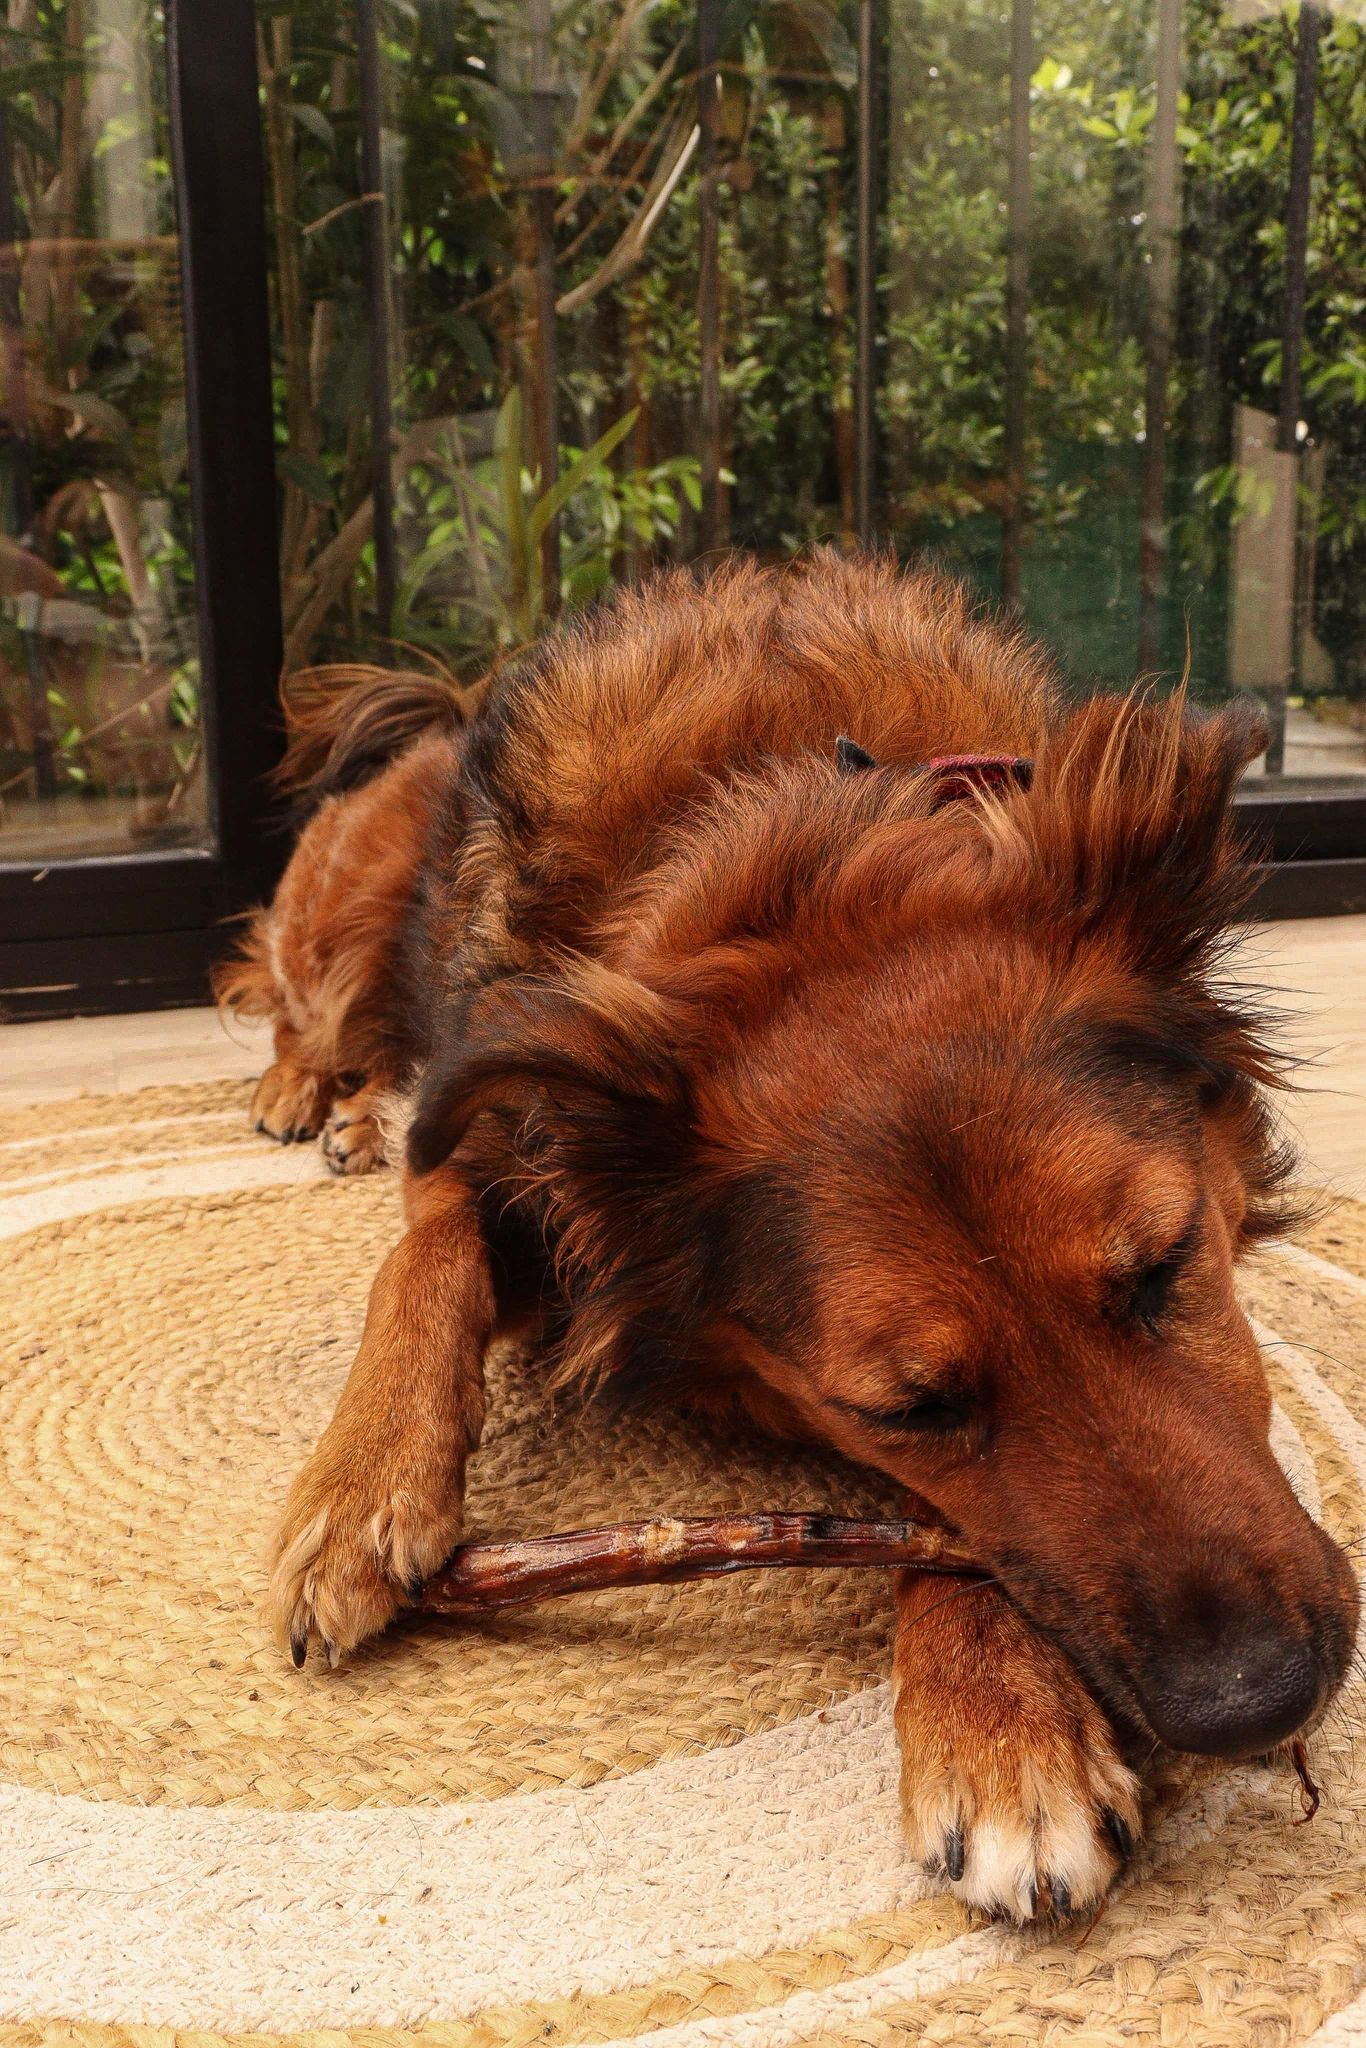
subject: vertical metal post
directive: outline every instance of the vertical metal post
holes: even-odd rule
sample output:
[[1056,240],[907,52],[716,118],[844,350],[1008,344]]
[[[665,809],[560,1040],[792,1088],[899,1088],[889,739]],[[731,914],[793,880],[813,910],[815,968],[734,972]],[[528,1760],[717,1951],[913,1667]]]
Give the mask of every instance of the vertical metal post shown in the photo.
[[722,534],[721,465],[719,192],[717,188],[720,0],[697,0],[698,65],[699,195],[698,303],[700,368],[699,377],[699,448],[702,498],[699,547],[703,553],[718,547]]
[[383,133],[383,90],[377,17],[379,0],[356,0],[356,16],[362,181],[364,194],[369,409],[371,430],[370,464],[373,519],[376,629],[382,638],[391,633],[396,585],[396,550],[394,520],[392,384],[393,366],[388,221],[384,194]]
[[1324,16],[1318,0],[1301,0],[1298,34],[1286,216],[1285,295],[1282,329],[1282,355],[1276,447],[1282,452],[1295,453],[1302,391],[1302,357],[1305,325],[1307,250],[1313,160],[1315,105],[1320,40]]
[[[31,448],[28,429],[27,368],[24,356],[19,288],[17,225],[14,210],[12,139],[6,104],[0,99],[0,332],[9,423],[4,438],[10,457],[14,519],[19,538],[28,538],[34,515]],[[35,795],[42,798],[56,794],[55,749],[41,636],[32,626],[33,599],[19,603],[20,632],[25,652]]]
[[168,82],[185,330],[187,419],[203,708],[211,776],[211,805],[224,874],[221,910],[235,909],[269,891],[287,848],[266,830],[271,814],[266,778],[283,749],[277,695],[282,653],[266,236],[255,19],[253,0],[168,0],[166,13]]
[[1181,75],[1182,0],[1158,0],[1156,42],[1156,102],[1151,134],[1147,236],[1149,249],[1148,323],[1146,344],[1145,431],[1140,492],[1140,538],[1137,667],[1139,674],[1154,672],[1160,661],[1161,610],[1167,552],[1165,510],[1167,467],[1166,414],[1175,309],[1179,168],[1176,134]]
[[1022,540],[1026,481],[1025,458],[1029,274],[1029,223],[1031,192],[1030,137],[1030,82],[1033,70],[1033,0],[1013,0],[1011,22],[1004,419],[1004,500],[1000,571],[1002,603],[1014,611],[1020,604]]
[[[542,495],[554,488],[558,473],[558,378],[555,216],[555,113],[558,95],[553,0],[523,0],[521,7],[507,10],[506,25],[500,33],[500,84],[506,96],[510,119],[503,147],[506,172],[520,191],[515,247],[517,319],[516,351],[523,402],[525,455]],[[534,574],[538,595],[537,612],[548,618],[557,610],[560,596],[560,521],[552,518],[542,533],[537,564],[515,569],[515,575]]]
[[876,282],[878,237],[876,164],[878,135],[879,92],[876,0],[859,0],[857,30],[856,248],[855,310],[856,324],[855,397],[855,528],[861,544],[870,545],[875,531],[876,403]]
[[[1302,365],[1306,307],[1308,234],[1313,164],[1315,105],[1323,12],[1317,0],[1301,0],[1297,46],[1285,228],[1285,293],[1282,324],[1282,353],[1276,440],[1279,453],[1298,457],[1298,426],[1302,397]],[[1297,679],[1299,646],[1306,621],[1301,617],[1306,580],[1302,546],[1297,548],[1294,594],[1295,617],[1290,638],[1291,666],[1284,685],[1266,693],[1270,735],[1265,761],[1267,774],[1283,774],[1287,695]]]
[[[534,430],[542,493],[552,488],[558,475],[558,366],[556,320],[555,217],[552,141],[550,133],[551,98],[542,94],[536,104],[547,131],[537,139],[541,146],[530,201],[535,247],[536,362],[537,403],[535,409]],[[552,617],[558,609],[560,597],[560,522],[558,517],[547,522],[540,544],[540,567],[543,613]]]

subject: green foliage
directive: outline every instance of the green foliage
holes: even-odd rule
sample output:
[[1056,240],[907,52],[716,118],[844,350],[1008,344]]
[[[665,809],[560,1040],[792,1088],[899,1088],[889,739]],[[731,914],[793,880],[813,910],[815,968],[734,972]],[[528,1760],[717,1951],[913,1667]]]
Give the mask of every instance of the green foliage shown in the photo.
[[544,581],[543,543],[552,520],[561,523],[558,602],[578,606],[603,593],[611,584],[614,553],[626,537],[648,546],[662,533],[676,532],[683,502],[698,504],[699,490],[696,459],[682,456],[643,470],[613,470],[610,459],[637,422],[634,411],[617,420],[589,449],[561,446],[557,479],[547,490],[523,462],[522,394],[514,385],[498,410],[490,456],[471,463],[458,422],[412,475],[409,516],[427,538],[404,572],[395,627],[396,638],[450,655],[452,649],[473,650],[476,658],[525,645],[533,639],[551,610]]
[[[376,617],[366,236],[375,201],[364,191],[354,13],[330,0],[260,0],[259,21],[271,249],[283,597],[292,663],[421,645],[465,675],[621,579],[698,552],[700,505],[698,247],[703,208],[692,0],[380,0],[384,190],[392,279],[391,363],[399,584],[387,639]],[[1147,209],[1155,107],[1153,13],[1108,0],[1036,0],[1030,115],[1024,609],[1077,670],[1123,679],[1132,673],[1152,241]],[[817,536],[850,537],[854,503],[855,0],[725,0],[716,164],[724,536],[776,557]],[[878,304],[879,525],[908,555],[928,548],[994,588],[1005,508],[1006,200],[1009,155],[1008,0],[891,0],[887,18]],[[1178,299],[1168,393],[1166,654],[1178,665],[1190,626],[1201,687],[1222,688],[1227,575],[1235,523],[1265,509],[1231,462],[1234,404],[1276,409],[1297,10],[1241,19],[1221,0],[1185,0]],[[34,546],[68,591],[128,632],[145,629],[95,478],[142,507],[141,564],[159,601],[157,739],[179,761],[196,718],[182,364],[162,270],[147,257],[90,268],[73,287],[23,281]],[[1345,689],[1361,689],[1366,624],[1366,37],[1340,9],[1324,26],[1316,119],[1303,396],[1307,440],[1328,449],[1318,520],[1314,622]],[[37,0],[28,29],[8,31],[0,88],[14,155],[17,230],[50,227],[71,81],[84,74],[83,161],[60,232],[98,241],[111,169],[136,169],[151,235],[174,228],[159,93],[161,7],[133,0],[139,57],[70,43],[68,0]],[[112,667],[91,694],[59,686],[53,737],[70,776],[124,773],[88,751]],[[24,645],[11,617],[1,711],[24,736]],[[536,308],[548,274],[558,301],[555,376],[547,375]],[[559,587],[547,592],[545,533],[559,527]],[[555,480],[537,474],[548,433],[560,449]],[[8,531],[24,525],[11,469]]]

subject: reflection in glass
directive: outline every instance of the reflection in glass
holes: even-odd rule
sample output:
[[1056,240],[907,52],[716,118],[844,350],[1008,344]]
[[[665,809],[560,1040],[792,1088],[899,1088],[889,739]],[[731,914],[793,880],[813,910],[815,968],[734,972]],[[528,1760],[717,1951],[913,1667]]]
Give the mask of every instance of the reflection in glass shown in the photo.
[[13,8],[0,35],[0,859],[46,859],[204,843],[206,832],[185,470],[185,419],[177,262],[163,109],[160,11],[145,0],[41,0]]
[[[274,238],[288,668],[357,656],[438,663],[459,683],[614,584],[739,543],[776,559],[819,537],[851,545],[867,493],[875,531],[909,557],[932,553],[1023,614],[1080,685],[1189,678],[1202,699],[1254,688],[1275,714],[1279,740],[1259,773],[1364,774],[1362,590],[1366,590],[1366,238],[1357,157],[1366,101],[1366,41],[1351,13],[1237,0],[1153,0],[1138,10],[1099,0],[655,0],[304,1],[262,20],[261,46]],[[861,144],[878,166],[873,319],[860,331]],[[869,362],[877,381],[872,460],[860,422]]]

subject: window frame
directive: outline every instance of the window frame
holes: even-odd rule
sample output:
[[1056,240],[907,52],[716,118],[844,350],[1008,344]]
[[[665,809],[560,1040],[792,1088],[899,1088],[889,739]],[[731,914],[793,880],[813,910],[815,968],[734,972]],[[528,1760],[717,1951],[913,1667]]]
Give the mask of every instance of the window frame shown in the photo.
[[288,853],[285,824],[268,782],[284,743],[277,696],[282,657],[265,205],[253,0],[166,0],[167,86],[181,284],[196,607],[211,849],[0,863],[0,1016],[10,1020],[204,1002],[210,965],[231,940],[229,918],[270,891]]

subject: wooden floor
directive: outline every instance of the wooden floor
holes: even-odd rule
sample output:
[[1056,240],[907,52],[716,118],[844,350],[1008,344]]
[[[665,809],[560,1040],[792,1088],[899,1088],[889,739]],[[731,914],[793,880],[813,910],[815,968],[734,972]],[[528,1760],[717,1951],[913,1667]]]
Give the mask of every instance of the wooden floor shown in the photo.
[[[1288,1018],[1286,1035],[1305,1063],[1289,1111],[1304,1143],[1310,1176],[1340,1192],[1366,1198],[1366,915],[1269,925],[1243,946],[1239,970],[1243,978],[1273,992],[1276,1005]],[[260,1073],[268,1057],[266,1033],[237,1024],[226,1030],[211,1010],[197,1009],[11,1026],[0,1030],[0,1113],[22,1102]]]

